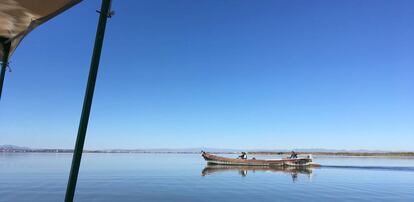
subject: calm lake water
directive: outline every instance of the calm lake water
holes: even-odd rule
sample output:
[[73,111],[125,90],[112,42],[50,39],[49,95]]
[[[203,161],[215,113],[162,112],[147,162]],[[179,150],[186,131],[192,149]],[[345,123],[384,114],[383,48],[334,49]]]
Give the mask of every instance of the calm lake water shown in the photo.
[[[410,201],[414,201],[414,158],[315,157],[315,162],[322,164],[322,168],[306,169],[275,169],[271,170],[260,168],[207,167],[200,155],[192,154],[84,154],[75,199],[77,201],[143,201],[147,202],[158,201],[204,201],[225,202],[277,201]],[[72,155],[68,154],[36,153],[0,153],[0,201],[63,201]]]

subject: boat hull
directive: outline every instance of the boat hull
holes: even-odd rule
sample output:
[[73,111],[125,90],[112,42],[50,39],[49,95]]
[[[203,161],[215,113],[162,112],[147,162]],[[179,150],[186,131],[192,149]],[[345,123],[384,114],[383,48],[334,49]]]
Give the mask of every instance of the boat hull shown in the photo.
[[213,165],[227,165],[248,166],[309,166],[313,165],[312,160],[311,158],[306,158],[284,159],[277,159],[267,160],[245,159],[238,159],[223,157],[207,153],[208,152],[202,152],[202,157],[206,160],[208,164]]

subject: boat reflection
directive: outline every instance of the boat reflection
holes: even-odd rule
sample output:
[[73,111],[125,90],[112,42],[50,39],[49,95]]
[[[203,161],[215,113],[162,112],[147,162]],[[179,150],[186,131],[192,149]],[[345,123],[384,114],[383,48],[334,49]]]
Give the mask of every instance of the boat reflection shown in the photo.
[[310,181],[312,177],[313,168],[311,167],[281,167],[259,166],[237,166],[215,165],[207,165],[202,171],[201,175],[204,176],[210,175],[215,173],[226,172],[238,172],[240,175],[244,177],[248,175],[248,173],[263,172],[268,172],[286,174],[290,174],[292,178],[293,181],[296,182],[298,178],[299,175],[303,175],[308,177]]

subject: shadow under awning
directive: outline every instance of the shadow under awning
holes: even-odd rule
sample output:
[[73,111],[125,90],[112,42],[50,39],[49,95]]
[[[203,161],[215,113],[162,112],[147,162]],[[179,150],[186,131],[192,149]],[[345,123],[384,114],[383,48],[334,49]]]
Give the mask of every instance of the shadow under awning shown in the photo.
[[82,1],[83,0],[0,0],[0,59],[3,59],[5,52],[5,44],[10,43],[10,47],[8,56],[12,54],[22,39],[32,30],[38,26],[73,6]]

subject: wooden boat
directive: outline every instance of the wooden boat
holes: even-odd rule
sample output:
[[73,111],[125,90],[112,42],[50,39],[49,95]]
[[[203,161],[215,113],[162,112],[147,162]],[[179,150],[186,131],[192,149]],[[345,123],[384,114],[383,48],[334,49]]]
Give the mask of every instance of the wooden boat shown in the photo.
[[202,157],[209,163],[207,164],[224,165],[233,165],[254,166],[313,166],[317,164],[313,164],[311,155],[309,155],[304,158],[297,158],[275,159],[247,159],[231,158],[223,157],[211,154],[206,152],[202,152]]

